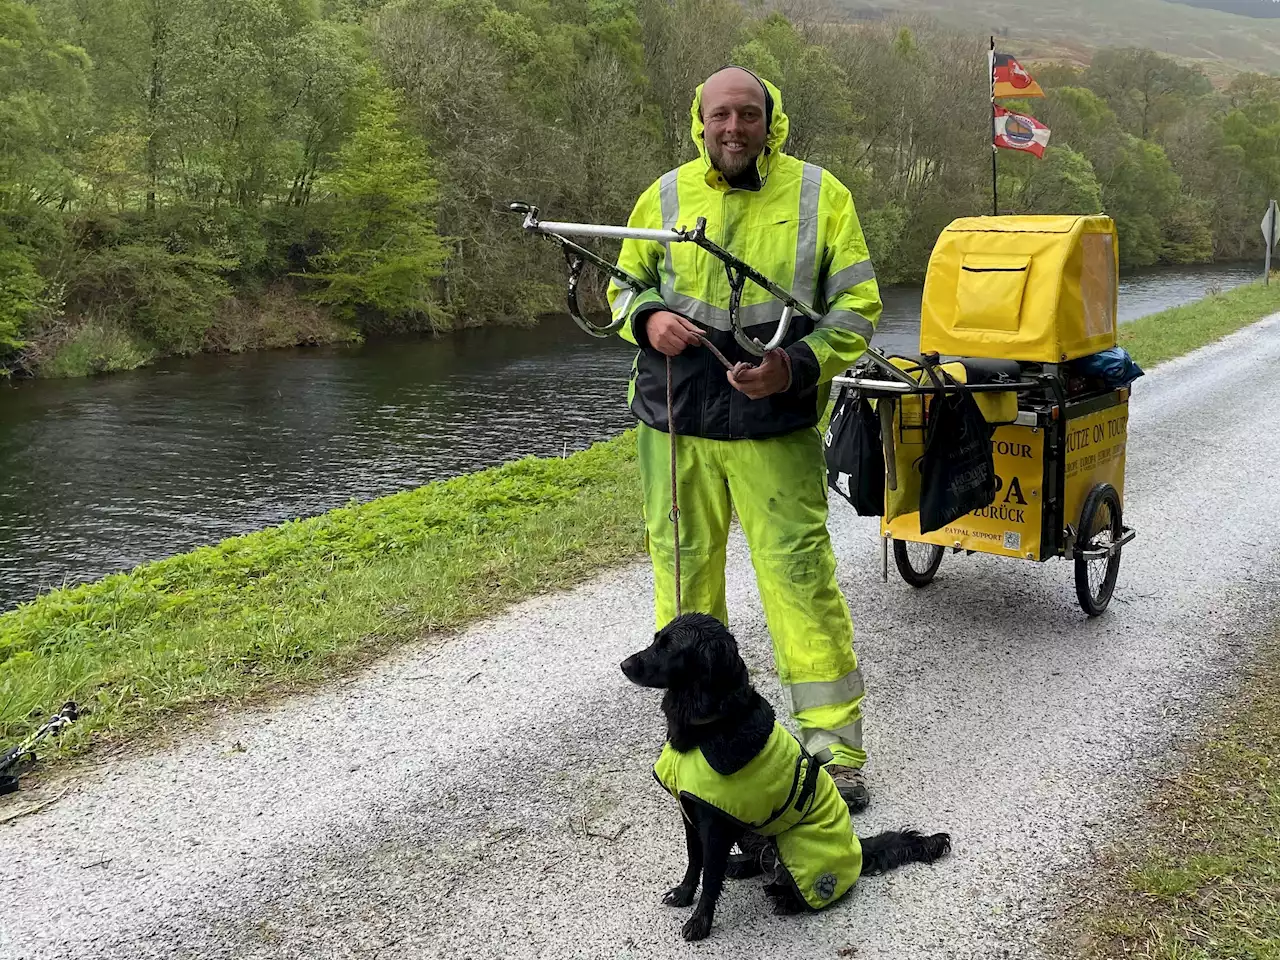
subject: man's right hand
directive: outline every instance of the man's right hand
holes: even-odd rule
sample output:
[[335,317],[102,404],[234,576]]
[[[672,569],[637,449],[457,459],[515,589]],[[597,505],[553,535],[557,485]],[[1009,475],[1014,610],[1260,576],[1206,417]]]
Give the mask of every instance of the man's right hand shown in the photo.
[[702,332],[698,327],[684,317],[668,311],[654,311],[645,317],[645,330],[650,344],[661,353],[671,358],[680,354],[688,347],[699,345]]

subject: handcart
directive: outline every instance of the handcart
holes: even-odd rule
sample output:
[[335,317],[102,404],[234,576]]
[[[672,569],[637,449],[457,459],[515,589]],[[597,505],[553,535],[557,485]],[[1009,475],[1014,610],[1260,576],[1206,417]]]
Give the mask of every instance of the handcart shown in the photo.
[[[930,260],[923,298],[919,356],[886,358],[914,382],[882,376],[880,364],[861,363],[833,382],[873,404],[878,414],[885,457],[885,509],[881,516],[882,576],[887,580],[890,549],[902,579],[921,588],[932,582],[947,549],[1041,562],[1055,556],[1074,560],[1077,600],[1087,615],[1096,617],[1108,607],[1117,580],[1122,548],[1135,538],[1123,515],[1124,474],[1130,388],[1080,373],[1075,361],[1115,346],[1118,260],[1114,222],[1105,216],[1076,217],[979,217],[956,220],[941,234]],[[991,439],[996,493],[993,502],[936,530],[921,533],[918,465],[934,396],[969,391],[995,429]],[[950,371],[951,378],[926,376],[930,368]]]

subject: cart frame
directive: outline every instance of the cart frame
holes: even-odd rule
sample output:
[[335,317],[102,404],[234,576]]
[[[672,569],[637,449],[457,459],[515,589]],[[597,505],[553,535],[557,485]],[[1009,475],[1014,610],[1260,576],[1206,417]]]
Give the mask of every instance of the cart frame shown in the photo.
[[[887,520],[881,516],[882,576],[887,581],[890,548],[901,577],[915,588],[930,584],[947,549],[1042,562],[1052,557],[1074,560],[1077,601],[1088,616],[1099,616],[1109,604],[1117,578],[1122,548],[1135,538],[1135,531],[1123,523],[1123,482],[1130,388],[1103,389],[1068,397],[1065,374],[1059,364],[1024,365],[1021,379],[1015,382],[915,384],[880,379],[861,363],[847,376],[834,377],[833,385],[854,389],[864,398],[890,402],[878,403],[887,474],[892,474],[894,437],[893,400],[906,395],[1012,392],[1019,396],[1016,420],[997,426],[992,442],[999,487],[996,504],[961,518],[940,530],[920,533],[918,512]],[[996,456],[996,448],[1013,450],[1027,462],[1020,464]],[[942,362],[936,355],[898,357],[922,365]],[[1006,503],[1015,495],[1017,511],[998,506],[1002,491]],[[1001,540],[999,533],[1002,522],[1007,527]]]

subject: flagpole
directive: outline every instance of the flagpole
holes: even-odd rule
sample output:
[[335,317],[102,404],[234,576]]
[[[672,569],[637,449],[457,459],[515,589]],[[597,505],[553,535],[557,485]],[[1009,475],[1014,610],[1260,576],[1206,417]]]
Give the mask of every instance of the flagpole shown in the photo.
[[995,44],[993,34],[990,38],[989,65],[989,77],[991,97],[991,134],[992,170],[993,216],[998,216],[997,159],[996,130],[996,116],[994,64]]

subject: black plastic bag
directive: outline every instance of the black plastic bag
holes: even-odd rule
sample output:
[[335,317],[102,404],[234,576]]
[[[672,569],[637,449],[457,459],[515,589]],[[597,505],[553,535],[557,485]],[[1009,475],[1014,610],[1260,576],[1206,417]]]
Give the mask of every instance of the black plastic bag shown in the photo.
[[[995,429],[985,418],[971,394],[963,390],[956,393],[934,395],[930,400],[925,451],[921,459],[920,530],[925,533],[942,528],[967,514],[988,506],[995,501],[996,483],[991,442]],[[925,367],[935,385],[957,383],[941,370],[941,381],[931,368]]]
[[868,401],[857,392],[845,386],[837,398],[825,440],[825,451],[828,485],[850,503],[860,516],[882,516],[884,509],[885,464],[878,417]]

